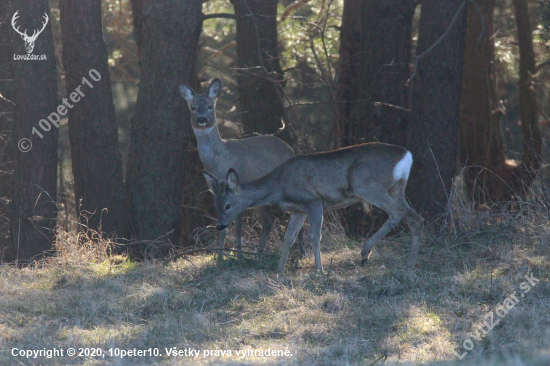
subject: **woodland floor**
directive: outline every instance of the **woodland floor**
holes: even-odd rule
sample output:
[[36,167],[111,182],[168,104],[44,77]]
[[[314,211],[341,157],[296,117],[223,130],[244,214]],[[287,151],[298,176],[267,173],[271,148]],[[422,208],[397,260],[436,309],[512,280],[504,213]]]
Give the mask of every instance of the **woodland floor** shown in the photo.
[[[105,247],[78,242],[74,236],[63,234],[58,239],[58,255],[33,268],[17,269],[8,264],[0,265],[0,365],[169,365],[206,364],[243,365],[253,364],[356,365],[420,364],[441,365],[550,365],[550,224],[538,213],[523,212],[516,215],[479,214],[454,218],[457,223],[445,232],[426,229],[416,269],[404,269],[411,239],[406,228],[379,242],[365,267],[360,266],[360,242],[348,239],[327,223],[321,250],[325,273],[316,274],[311,253],[301,260],[294,252],[283,278],[277,278],[275,271],[279,257],[277,243],[282,231],[273,233],[269,252],[259,259],[246,258],[241,264],[231,257],[218,267],[214,255],[198,254],[166,264],[153,261],[136,263],[121,256],[107,257]],[[101,348],[104,357],[79,356],[50,358],[12,357],[12,350],[54,349]],[[497,326],[486,334],[480,332],[487,315],[515,291],[520,301],[504,315]],[[158,348],[160,357],[110,356],[109,350],[144,350]],[[166,355],[166,349],[200,350],[198,358]],[[520,297],[526,274],[540,280],[531,290]],[[289,356],[261,357],[258,350],[288,351]],[[455,354],[465,352],[463,344],[474,346],[460,362]],[[216,351],[231,351],[231,356],[216,356]],[[480,333],[480,341],[467,335]]]

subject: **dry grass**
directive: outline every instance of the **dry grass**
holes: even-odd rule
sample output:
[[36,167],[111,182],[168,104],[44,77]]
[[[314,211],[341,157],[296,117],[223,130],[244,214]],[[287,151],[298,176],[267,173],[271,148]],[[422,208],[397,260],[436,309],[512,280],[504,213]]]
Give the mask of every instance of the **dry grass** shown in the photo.
[[[287,267],[287,275],[279,280],[275,273],[278,257],[277,241],[282,233],[281,228],[273,234],[271,252],[259,259],[247,259],[241,264],[230,257],[220,269],[212,255],[195,255],[163,266],[158,262],[135,263],[122,256],[108,256],[110,243],[93,244],[61,232],[57,243],[58,255],[36,267],[19,270],[8,265],[0,266],[0,365],[139,365],[232,364],[378,365],[398,363],[446,365],[550,365],[550,283],[549,223],[533,206],[526,205],[517,214],[497,214],[487,211],[477,212],[465,209],[454,213],[455,226],[443,233],[427,228],[415,271],[404,269],[410,238],[407,231],[395,233],[377,245],[368,264],[360,267],[360,243],[344,238],[340,227],[328,219],[322,245],[322,257],[326,273],[315,274],[312,256],[301,259],[294,255]],[[463,353],[462,342],[483,325],[484,317],[524,282],[524,274],[531,273],[541,281],[502,319],[501,323],[479,341],[474,341],[475,348],[460,362],[452,352]],[[13,347],[29,350],[90,347],[129,349],[146,349],[158,347],[162,357],[74,357],[26,359],[12,357]],[[166,357],[165,348],[204,350],[232,350],[232,357]],[[289,350],[293,357],[238,357],[234,350],[268,350]],[[210,232],[197,232],[196,239],[207,245],[216,238]],[[248,228],[245,239],[256,242],[256,230]]]

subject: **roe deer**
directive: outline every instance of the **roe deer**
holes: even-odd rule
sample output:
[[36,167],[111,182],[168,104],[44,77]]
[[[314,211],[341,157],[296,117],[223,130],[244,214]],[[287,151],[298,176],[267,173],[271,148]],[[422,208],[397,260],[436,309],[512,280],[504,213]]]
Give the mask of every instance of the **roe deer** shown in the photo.
[[284,239],[278,273],[283,274],[289,250],[305,220],[309,216],[310,227],[317,270],[322,271],[320,253],[319,249],[324,208],[342,208],[360,202],[366,205],[373,204],[387,212],[389,217],[385,224],[371,237],[366,241],[361,252],[363,265],[367,260],[374,245],[403,219],[412,232],[412,246],[408,263],[409,267],[413,267],[416,260],[423,228],[423,218],[410,207],[406,201],[404,193],[413,159],[410,152],[402,147],[380,143],[369,143],[316,154],[295,156],[261,178],[247,183],[240,183],[238,173],[230,168],[225,179],[221,180],[209,172],[203,172],[215,195],[218,218],[217,229],[224,230],[230,221],[250,206],[277,204],[285,211],[290,211],[291,215]]
[[[230,139],[224,140],[220,136],[217,124],[215,109],[216,101],[221,91],[221,82],[216,78],[210,85],[206,94],[198,95],[188,85],[180,85],[179,90],[189,107],[191,114],[191,122],[197,141],[200,158],[206,170],[218,175],[223,176],[231,167],[236,171],[244,182],[260,178],[290,158],[294,156],[294,152],[290,146],[282,140],[276,137],[268,135],[239,139]],[[264,248],[273,224],[273,218],[267,207],[256,207],[262,223],[262,229],[259,246],[257,251],[260,255]],[[227,224],[235,219],[236,243],[239,250],[238,255],[241,259],[242,212],[238,212]],[[223,249],[226,234],[224,230],[220,235],[220,249]],[[222,259],[222,250],[217,258]]]

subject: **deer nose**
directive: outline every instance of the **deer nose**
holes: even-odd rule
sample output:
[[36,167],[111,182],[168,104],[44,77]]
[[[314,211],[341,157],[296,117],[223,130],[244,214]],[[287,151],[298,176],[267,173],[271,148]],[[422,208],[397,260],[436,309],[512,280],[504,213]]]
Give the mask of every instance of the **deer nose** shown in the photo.
[[217,230],[220,231],[221,231],[225,230],[228,226],[229,225],[224,225],[218,224],[216,227]]
[[207,123],[207,118],[205,117],[199,117],[198,116],[197,121],[199,125],[203,125]]

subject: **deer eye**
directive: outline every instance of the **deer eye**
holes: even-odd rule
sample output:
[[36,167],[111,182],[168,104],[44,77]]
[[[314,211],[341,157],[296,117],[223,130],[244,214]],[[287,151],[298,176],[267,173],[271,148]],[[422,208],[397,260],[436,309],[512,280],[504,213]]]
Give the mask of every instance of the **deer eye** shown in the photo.
[[225,206],[225,210],[227,210],[231,209],[231,204],[227,203]]
[[193,106],[192,109],[194,111],[196,111],[197,108]]
[[208,106],[208,109],[211,110],[212,108],[212,106]]

